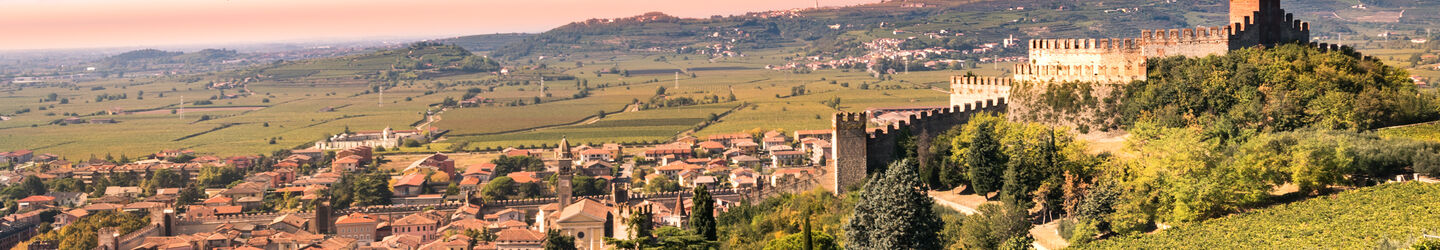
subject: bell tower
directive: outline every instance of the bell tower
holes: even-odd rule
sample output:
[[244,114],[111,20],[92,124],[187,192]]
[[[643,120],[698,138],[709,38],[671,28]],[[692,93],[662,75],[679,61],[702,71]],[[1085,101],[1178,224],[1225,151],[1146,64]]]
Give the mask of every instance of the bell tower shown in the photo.
[[562,138],[556,151],[557,164],[556,181],[556,192],[558,197],[558,201],[562,209],[571,204],[571,196],[573,169],[572,171],[573,157],[570,146],[568,143],[568,138]]

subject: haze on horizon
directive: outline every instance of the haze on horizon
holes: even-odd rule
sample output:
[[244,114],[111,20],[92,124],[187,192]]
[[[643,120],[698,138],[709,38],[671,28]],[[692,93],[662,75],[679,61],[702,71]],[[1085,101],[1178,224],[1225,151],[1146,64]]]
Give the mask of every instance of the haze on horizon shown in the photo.
[[[654,10],[681,17],[708,17],[712,15],[728,15],[759,11],[814,7],[816,0],[729,0],[725,1],[623,0],[606,1],[580,0],[536,0],[514,1],[478,0],[427,0],[405,1],[383,0],[0,0],[0,33],[7,37],[0,40],[0,50],[17,50],[165,46],[208,44],[231,44],[334,39],[353,39],[377,37],[433,37],[520,32],[541,32],[567,23],[593,18],[629,17]],[[821,6],[842,6],[878,2],[874,0],[819,0]]]

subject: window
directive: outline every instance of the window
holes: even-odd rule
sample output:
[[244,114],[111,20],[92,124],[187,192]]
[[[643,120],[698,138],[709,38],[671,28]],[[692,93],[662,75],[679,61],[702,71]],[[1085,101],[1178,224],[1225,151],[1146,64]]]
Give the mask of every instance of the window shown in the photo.
[[583,239],[585,237],[585,233],[583,232],[577,232],[576,237],[576,239]]

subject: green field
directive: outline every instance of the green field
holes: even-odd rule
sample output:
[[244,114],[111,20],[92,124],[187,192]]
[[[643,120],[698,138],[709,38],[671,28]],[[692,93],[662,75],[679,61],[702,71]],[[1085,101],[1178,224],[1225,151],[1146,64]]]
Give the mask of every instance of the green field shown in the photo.
[[1366,249],[1373,248],[1383,240],[1403,240],[1413,239],[1423,233],[1440,230],[1440,198],[1440,184],[1413,182],[1387,184],[1343,192],[1333,195],[1246,212],[1189,226],[1182,226],[1136,237],[1103,240],[1092,244],[1075,246],[1084,249]]

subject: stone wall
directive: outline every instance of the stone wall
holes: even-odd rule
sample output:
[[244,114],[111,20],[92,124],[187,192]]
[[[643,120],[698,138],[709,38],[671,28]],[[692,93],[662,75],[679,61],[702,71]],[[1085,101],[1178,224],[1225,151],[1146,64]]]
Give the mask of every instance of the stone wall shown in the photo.
[[[868,113],[839,112],[834,115],[833,126],[833,145],[832,163],[827,166],[828,185],[822,185],[837,193],[843,192],[849,187],[859,185],[865,181],[868,173],[882,171],[891,162],[897,160],[898,150],[897,144],[905,137],[914,136],[915,151],[920,153],[916,164],[927,164],[929,160],[924,152],[928,152],[934,138],[956,126],[963,125],[974,115],[982,112],[999,113],[1006,112],[1006,98],[997,98],[936,110],[922,112],[905,120],[881,128],[866,128]],[[939,146],[944,143],[934,143]]]

